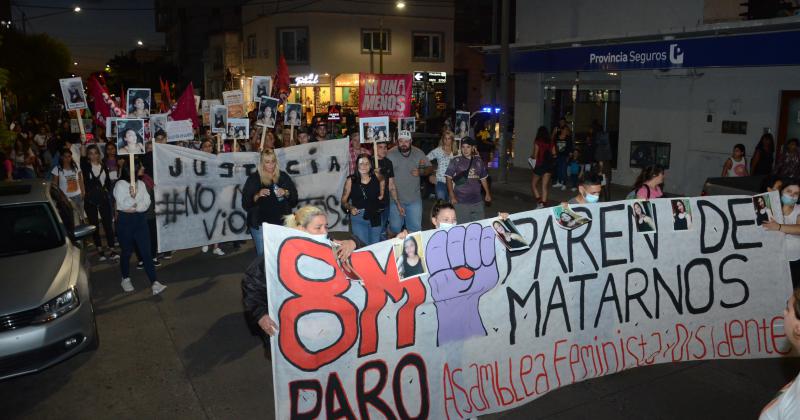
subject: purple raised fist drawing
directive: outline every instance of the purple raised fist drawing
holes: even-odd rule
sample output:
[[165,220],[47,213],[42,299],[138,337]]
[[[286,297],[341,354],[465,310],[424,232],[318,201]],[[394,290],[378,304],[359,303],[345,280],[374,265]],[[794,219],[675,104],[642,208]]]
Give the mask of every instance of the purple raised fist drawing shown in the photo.
[[471,224],[466,227],[456,226],[446,231],[439,231],[433,234],[427,243],[426,254],[431,293],[437,312],[438,322],[437,345],[442,345],[452,341],[458,341],[477,336],[486,336],[486,331],[479,312],[479,299],[497,284],[499,277],[495,255],[495,231],[490,227],[483,227],[478,224]]

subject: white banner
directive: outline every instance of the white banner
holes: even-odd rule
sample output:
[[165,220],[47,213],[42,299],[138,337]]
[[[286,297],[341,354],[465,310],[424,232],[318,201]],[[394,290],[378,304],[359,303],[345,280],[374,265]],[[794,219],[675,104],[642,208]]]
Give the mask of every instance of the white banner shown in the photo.
[[[241,206],[241,192],[248,175],[257,171],[258,153],[249,152],[210,154],[196,150],[167,144],[154,144],[154,154],[155,208],[157,220],[158,246],[159,252],[190,248],[228,241],[250,239],[245,213]],[[347,140],[341,139],[317,143],[306,144],[276,150],[281,169],[290,175],[298,191],[299,206],[313,204],[327,209],[330,230],[346,230],[344,214],[339,203],[345,179],[348,173],[349,157]]]
[[[781,314],[791,289],[782,235],[758,227],[751,197],[729,196],[653,200],[651,206],[632,201],[572,206],[573,211],[592,220],[578,228],[565,216],[557,220],[550,208],[510,216],[531,248],[510,253],[497,239],[492,220],[422,233],[422,245],[397,247],[407,253],[397,262],[389,240],[353,253],[351,274],[344,274],[328,243],[321,243],[299,231],[276,226],[265,228],[265,259],[269,312],[280,327],[277,336],[271,340],[276,418],[408,418],[463,419],[506,410],[529,402],[559,387],[632,368],[661,363],[713,359],[779,357],[788,351]],[[396,265],[403,264],[407,274],[415,258],[427,273],[399,282]],[[773,209],[780,209],[776,192],[767,199]]]
[[166,125],[167,142],[190,141],[194,140],[194,133],[192,124],[192,120],[188,119],[189,120],[167,121]]

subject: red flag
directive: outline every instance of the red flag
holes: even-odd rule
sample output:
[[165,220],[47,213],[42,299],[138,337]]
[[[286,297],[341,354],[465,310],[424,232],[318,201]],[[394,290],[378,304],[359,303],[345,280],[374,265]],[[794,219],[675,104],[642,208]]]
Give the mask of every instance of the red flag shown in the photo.
[[94,99],[94,120],[99,125],[105,125],[105,119],[109,117],[123,117],[127,114],[115,104],[107,90],[96,77],[90,77],[88,84],[89,95]]
[[193,86],[191,81],[185,90],[178,100],[170,115],[173,121],[191,119],[194,128],[200,128],[200,124],[195,105]]
[[290,92],[290,83],[288,67],[283,54],[280,55],[277,71],[275,78],[275,82],[273,86],[273,97],[281,98],[281,102],[283,102]]

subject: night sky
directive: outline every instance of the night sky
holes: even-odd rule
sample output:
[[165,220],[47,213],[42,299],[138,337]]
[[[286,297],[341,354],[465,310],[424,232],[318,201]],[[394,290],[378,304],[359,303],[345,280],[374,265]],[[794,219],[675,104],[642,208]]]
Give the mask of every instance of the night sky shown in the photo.
[[[22,11],[27,17],[27,33],[45,33],[65,43],[70,50],[73,60],[78,62],[77,73],[83,75],[103,69],[107,61],[118,53],[137,48],[136,40],[143,40],[145,48],[159,48],[164,46],[164,35],[156,32],[152,0],[18,0],[12,2],[12,16],[17,28],[22,29]],[[78,5],[82,10],[79,14],[71,11]],[[55,15],[36,18],[50,13]]]

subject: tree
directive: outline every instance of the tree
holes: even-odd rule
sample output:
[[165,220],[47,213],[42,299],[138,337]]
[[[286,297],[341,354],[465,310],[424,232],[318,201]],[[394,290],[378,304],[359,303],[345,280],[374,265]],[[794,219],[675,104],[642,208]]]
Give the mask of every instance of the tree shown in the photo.
[[47,106],[53,93],[60,95],[59,78],[70,77],[69,71],[71,63],[69,49],[61,42],[45,34],[26,35],[12,29],[3,32],[3,41],[0,45],[0,67],[8,70],[10,75],[6,88],[16,96],[20,110],[39,111]]
[[133,50],[126,54],[119,54],[115,56],[108,62],[109,68],[105,73],[106,82],[110,92],[115,93],[119,92],[123,88],[151,88],[155,92],[160,91],[160,79],[168,80],[174,83],[179,76],[179,72],[177,68],[166,60],[166,56],[151,56],[148,60],[136,58],[136,50]]

